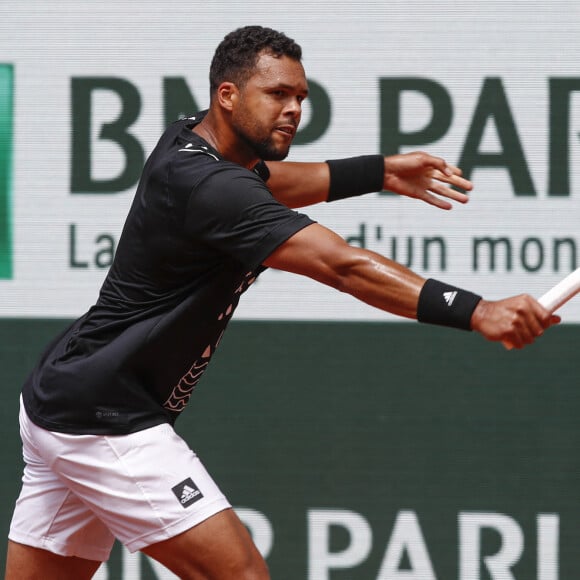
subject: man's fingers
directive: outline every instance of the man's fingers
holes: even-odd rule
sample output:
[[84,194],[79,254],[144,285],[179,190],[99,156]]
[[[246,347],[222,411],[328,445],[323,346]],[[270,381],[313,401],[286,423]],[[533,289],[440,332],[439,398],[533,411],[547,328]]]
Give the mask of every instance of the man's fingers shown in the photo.
[[449,210],[453,207],[451,203],[433,194],[426,190],[419,198],[431,205],[444,210]]
[[459,169],[452,166],[446,166],[451,169],[452,173],[451,174],[445,173],[437,169],[434,169],[432,177],[435,179],[466,191],[470,191],[474,188],[472,182],[462,177],[461,171]]
[[469,200],[469,196],[462,192],[455,190],[448,186],[433,180],[428,190],[438,195],[451,199],[460,203],[467,203]]
[[[463,173],[461,169],[458,167],[451,164],[447,163],[447,169],[451,171],[451,175],[452,174],[459,176],[462,176]],[[447,172],[446,172],[446,173],[450,174]]]
[[[543,335],[545,330],[551,326],[561,322],[560,316],[553,314],[549,314],[539,303],[535,303],[531,310],[526,310],[527,315],[523,319],[519,319],[517,324],[514,325],[507,339],[503,339],[504,344],[508,350],[513,348],[518,349],[524,348],[526,345],[531,344],[538,338]],[[530,297],[531,300],[535,300]]]
[[385,165],[384,188],[398,194],[422,200],[440,209],[449,210],[453,207],[449,200],[464,204],[470,199],[466,193],[473,188],[473,184],[462,176],[462,172],[458,167],[449,164],[442,158],[433,156],[423,152],[416,152],[396,155],[386,158]]
[[528,294],[522,294],[504,299],[490,302],[482,300],[474,312],[472,319],[472,327],[489,340],[501,341],[507,349],[519,349],[533,343],[537,338],[541,336],[548,327],[561,321],[559,316],[550,314],[538,301]]
[[535,299],[528,295],[523,295],[519,297],[521,301],[519,306],[514,313],[513,329],[514,339],[510,338],[510,340],[523,345],[532,344],[537,338],[543,335],[545,329],[549,327],[553,322],[553,316],[539,303]]

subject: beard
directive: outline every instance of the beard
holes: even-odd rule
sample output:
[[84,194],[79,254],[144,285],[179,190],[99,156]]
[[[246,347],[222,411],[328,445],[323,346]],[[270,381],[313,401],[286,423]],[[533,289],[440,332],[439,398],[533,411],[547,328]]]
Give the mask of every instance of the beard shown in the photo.
[[258,156],[265,161],[282,161],[288,156],[290,149],[290,144],[284,147],[275,147],[271,139],[260,142],[254,142],[253,147]]
[[273,141],[272,137],[270,135],[262,137],[255,137],[250,135],[240,127],[236,127],[236,132],[241,141],[253,151],[254,151],[259,158],[265,161],[282,161],[288,156],[290,148],[290,144],[283,146],[276,146]]
[[276,143],[273,134],[273,127],[263,125],[253,117],[246,107],[241,107],[235,116],[232,120],[232,126],[239,140],[249,149],[255,153],[257,157],[265,161],[279,161],[283,160],[288,156],[290,149],[291,141]]

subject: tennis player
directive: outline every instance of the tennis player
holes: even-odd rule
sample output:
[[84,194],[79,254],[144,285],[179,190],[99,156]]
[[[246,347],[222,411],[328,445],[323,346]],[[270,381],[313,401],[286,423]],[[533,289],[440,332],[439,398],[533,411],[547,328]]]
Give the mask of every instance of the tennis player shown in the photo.
[[143,551],[184,579],[255,580],[269,578],[267,566],[229,503],[191,449],[172,429],[216,349],[241,296],[266,266],[304,275],[383,310],[420,321],[480,332],[487,340],[506,341],[518,348],[531,343],[558,319],[527,294],[493,302],[438,280],[427,280],[379,254],[350,246],[338,235],[291,208],[387,189],[449,210],[452,201],[465,203],[467,196],[448,186],[471,190],[471,183],[443,160],[421,152],[388,157],[373,155],[316,163],[280,163],[287,155],[300,121],[302,103],[309,93],[298,44],[281,33],[253,25],[228,34],[216,50],[210,69],[211,98],[209,111],[174,123],[165,132],[147,162],[112,265],[95,305],[49,345],[23,387],[20,419],[25,465],[22,487],[10,526],[6,576],[7,580],[91,578],[117,538],[131,551]]

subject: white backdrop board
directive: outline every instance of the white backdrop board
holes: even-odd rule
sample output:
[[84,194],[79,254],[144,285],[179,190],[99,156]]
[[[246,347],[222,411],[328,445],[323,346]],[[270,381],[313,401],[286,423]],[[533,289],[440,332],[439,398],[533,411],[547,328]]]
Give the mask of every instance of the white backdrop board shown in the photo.
[[[94,300],[111,259],[144,161],[169,119],[208,105],[208,68],[215,47],[227,32],[245,24],[260,24],[282,30],[302,45],[313,97],[305,109],[302,132],[290,155],[290,160],[317,160],[369,153],[426,150],[461,165],[476,185],[469,204],[446,213],[413,201],[379,193],[309,208],[305,212],[350,240],[405,263],[424,276],[439,278],[493,298],[526,291],[538,296],[580,263],[580,6],[577,1],[538,2],[481,0],[460,4],[451,1],[337,2],[187,1],[98,2],[6,0],[0,5],[0,208],[0,317],[71,317],[81,314]],[[237,318],[258,319],[391,320],[387,315],[303,278],[268,271],[242,301]],[[580,300],[563,308],[564,321],[580,323]]]

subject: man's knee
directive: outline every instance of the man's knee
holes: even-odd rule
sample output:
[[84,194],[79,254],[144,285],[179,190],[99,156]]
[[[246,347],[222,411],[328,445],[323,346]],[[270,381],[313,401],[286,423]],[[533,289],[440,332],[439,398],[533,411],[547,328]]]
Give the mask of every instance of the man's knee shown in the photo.
[[269,580],[270,576],[267,564],[258,553],[257,557],[254,553],[253,557],[247,559],[238,569],[233,571],[232,575],[232,579],[241,580]]
[[[259,552],[253,544],[242,545],[238,544],[231,549],[228,554],[224,554],[220,579],[237,580],[269,580],[270,576],[267,564]],[[212,574],[209,575],[213,578]]]

